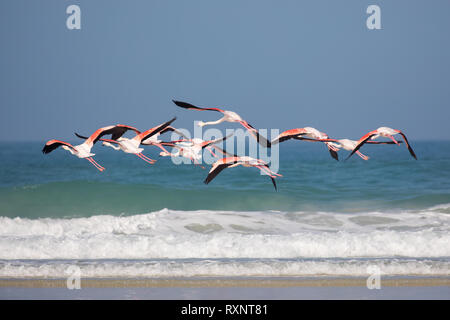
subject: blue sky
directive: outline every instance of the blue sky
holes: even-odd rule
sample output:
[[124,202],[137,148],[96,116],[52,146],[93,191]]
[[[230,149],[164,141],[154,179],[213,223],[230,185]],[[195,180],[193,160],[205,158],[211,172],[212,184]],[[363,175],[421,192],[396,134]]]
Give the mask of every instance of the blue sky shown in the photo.
[[[358,138],[368,131],[381,126],[388,126],[403,130],[411,140],[436,139],[450,139],[450,82],[449,1],[361,1],[282,0],[181,1],[107,1],[47,0],[43,1],[1,0],[0,5],[0,140],[22,140],[73,139],[73,131],[89,134],[99,127],[117,123],[129,124],[144,130],[177,115],[176,126],[191,129],[193,120],[216,120],[218,114],[180,110],[172,104],[171,99],[184,100],[202,106],[216,106],[235,111],[255,127],[287,129],[313,126],[337,138]],[[66,9],[71,3],[81,7],[81,30],[67,30],[66,25]],[[366,9],[371,3],[381,7],[381,30],[368,30],[366,26]],[[239,126],[230,123],[218,125],[220,129]]]

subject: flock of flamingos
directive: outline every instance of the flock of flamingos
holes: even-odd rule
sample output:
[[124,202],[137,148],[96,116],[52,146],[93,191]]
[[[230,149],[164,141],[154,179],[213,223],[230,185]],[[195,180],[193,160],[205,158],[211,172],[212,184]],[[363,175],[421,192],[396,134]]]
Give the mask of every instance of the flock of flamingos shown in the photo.
[[[89,138],[75,133],[79,138],[84,139],[83,143],[75,146],[59,140],[49,140],[41,151],[45,154],[49,153],[61,146],[61,147],[77,157],[86,159],[94,165],[99,171],[106,170],[93,159],[94,154],[90,152],[96,141],[102,141],[103,145],[111,147],[116,150],[121,150],[126,153],[134,154],[150,164],[157,162],[143,154],[141,146],[148,145],[158,146],[161,150],[160,156],[183,157],[189,158],[194,164],[198,163],[205,148],[215,157],[219,158],[212,166],[204,182],[208,184],[223,170],[241,165],[245,167],[257,167],[271,178],[273,185],[277,189],[275,179],[281,175],[271,171],[267,163],[261,160],[246,156],[238,156],[227,152],[215,145],[225,140],[228,136],[221,139],[206,141],[197,138],[189,139],[171,125],[175,118],[160,125],[142,132],[133,127],[119,124],[98,129]],[[208,122],[198,122],[198,126],[212,125],[224,122],[231,122],[240,123],[257,141],[262,146],[270,149],[272,145],[291,139],[304,140],[315,142],[321,142],[325,144],[333,158],[338,160],[338,150],[343,149],[351,152],[346,159],[350,158],[355,153],[365,160],[370,158],[362,153],[358,150],[365,144],[399,144],[403,142],[395,140],[394,135],[399,134],[401,135],[408,150],[413,158],[417,158],[404,133],[399,130],[386,127],[381,127],[366,134],[357,141],[346,139],[332,139],[326,134],[312,127],[298,128],[284,131],[271,141],[260,135],[258,131],[246,121],[241,118],[237,113],[217,108],[201,108],[185,102],[172,100],[176,105],[185,109],[204,111],[213,111],[222,113],[223,117],[216,121]],[[161,134],[174,131],[184,138],[176,141],[164,142],[158,139]],[[128,131],[133,131],[137,134],[132,138],[122,137]],[[393,141],[372,141],[380,137],[386,137]],[[111,135],[109,139],[101,138],[107,135]],[[218,157],[217,152],[223,154],[222,158]],[[172,148],[172,152],[167,151],[166,147]]]

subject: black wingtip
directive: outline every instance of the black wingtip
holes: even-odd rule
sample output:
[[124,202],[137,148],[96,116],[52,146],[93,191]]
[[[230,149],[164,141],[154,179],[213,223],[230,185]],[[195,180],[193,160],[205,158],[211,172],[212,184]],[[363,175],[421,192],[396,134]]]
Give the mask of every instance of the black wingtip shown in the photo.
[[407,147],[408,150],[413,158],[415,158],[416,161],[417,159],[417,158],[414,151],[413,150],[409,143],[408,139],[407,139],[405,134],[403,132],[399,132],[403,138]]
[[331,157],[337,161],[339,161],[338,155],[336,151],[329,149],[329,150]]
[[408,146],[408,149],[412,157],[416,160],[418,160],[416,155],[410,146],[409,148]]
[[188,109],[189,108],[197,108],[197,107],[189,103],[181,101],[176,100],[172,100],[174,104],[175,104],[180,107]]
[[271,177],[272,182],[276,192],[277,190],[278,192],[276,182],[274,178]]
[[158,129],[158,132],[164,130],[166,128],[178,118],[176,116],[174,117],[170,120],[160,125]]
[[255,129],[256,133],[256,139],[258,143],[259,144],[263,147],[267,148],[271,148],[271,142],[263,136]]
[[167,127],[177,119],[176,115],[175,117],[174,117],[170,120],[166,122],[159,126],[159,128],[155,131],[159,132],[163,130]]
[[212,180],[212,178],[208,173],[208,175],[203,182],[204,182],[204,184],[208,185]]
[[172,102],[178,106],[182,106],[181,105],[183,102],[177,100],[173,100],[172,98]]
[[344,161],[347,161],[351,156],[352,158],[352,155],[358,150],[353,150],[345,159]]
[[412,157],[416,160],[418,160],[416,155],[412,148],[409,144],[410,143],[406,143],[408,151],[409,151]]
[[178,106],[182,107],[182,106],[184,103],[180,101],[176,100],[172,100],[172,102]]
[[81,139],[85,139],[85,140],[89,138],[85,136],[83,136],[81,135],[76,132],[74,133],[75,135],[76,136]]
[[224,141],[229,138],[235,135],[233,134],[235,133],[232,133],[224,137],[223,141]]

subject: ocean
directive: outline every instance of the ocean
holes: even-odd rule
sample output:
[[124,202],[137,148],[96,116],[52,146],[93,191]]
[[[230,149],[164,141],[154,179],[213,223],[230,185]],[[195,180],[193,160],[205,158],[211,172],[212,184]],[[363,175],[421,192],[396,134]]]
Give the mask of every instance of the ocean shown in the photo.
[[[322,144],[297,141],[290,141],[280,144],[280,177],[276,179],[279,188],[276,192],[267,176],[260,176],[258,169],[239,167],[225,170],[208,185],[203,183],[209,169],[191,165],[174,165],[170,158],[158,157],[159,149],[147,146],[144,154],[159,161],[151,166],[137,157],[97,145],[93,149],[96,161],[107,169],[100,173],[87,161],[78,159],[62,149],[47,155],[41,153],[44,142],[0,142],[0,278],[65,278],[71,266],[77,266],[85,278],[208,277],[264,277],[367,276],[375,266],[384,275],[450,276],[450,142],[430,141],[410,141],[419,159],[413,160],[404,145],[366,145],[360,150],[372,158],[367,162],[355,155],[347,161],[334,161]],[[349,152],[340,151],[340,159],[344,159]]]

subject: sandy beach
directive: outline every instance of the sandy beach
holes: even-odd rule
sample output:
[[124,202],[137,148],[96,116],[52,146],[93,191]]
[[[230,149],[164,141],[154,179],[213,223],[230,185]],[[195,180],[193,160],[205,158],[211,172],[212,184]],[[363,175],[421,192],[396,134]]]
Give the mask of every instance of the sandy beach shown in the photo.
[[450,277],[393,277],[382,279],[380,289],[367,289],[366,278],[330,278],[326,277],[308,278],[193,278],[149,279],[82,279],[80,283],[80,289],[69,290],[65,279],[0,279],[0,299],[196,299],[200,300],[219,299],[353,299],[450,299]]

